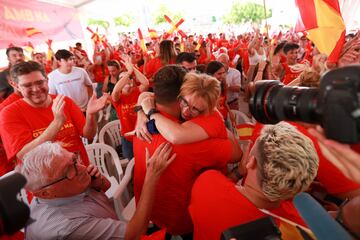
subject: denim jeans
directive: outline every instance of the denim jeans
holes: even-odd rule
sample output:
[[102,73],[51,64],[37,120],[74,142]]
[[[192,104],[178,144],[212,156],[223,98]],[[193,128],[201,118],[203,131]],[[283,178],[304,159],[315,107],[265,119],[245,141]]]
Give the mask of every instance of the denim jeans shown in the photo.
[[121,137],[122,151],[123,157],[124,157],[130,160],[133,158],[133,143],[127,140],[123,137]]

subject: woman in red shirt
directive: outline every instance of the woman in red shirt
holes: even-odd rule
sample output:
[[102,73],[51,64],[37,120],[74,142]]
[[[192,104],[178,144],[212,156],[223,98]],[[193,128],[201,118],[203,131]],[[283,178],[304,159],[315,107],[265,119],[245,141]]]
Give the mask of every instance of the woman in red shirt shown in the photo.
[[[121,140],[122,150],[123,156],[129,160],[133,158],[133,151],[132,136],[124,136],[125,133],[131,131],[135,128],[136,119],[137,117],[134,111],[134,107],[137,103],[137,99],[141,92],[146,91],[148,87],[148,81],[144,75],[137,69],[132,65],[128,58],[124,63],[126,67],[127,71],[120,74],[120,80],[116,84],[111,95],[112,99],[112,103],[117,113],[121,126]],[[137,86],[136,83],[135,79],[139,81],[141,85]]]
[[161,41],[159,49],[160,49],[159,54],[158,56],[148,62],[144,64],[144,73],[149,80],[150,82],[150,87],[152,87],[153,77],[154,75],[160,68],[169,64],[174,64],[175,62],[176,56],[176,52],[173,41],[169,40],[164,40],[162,41]]

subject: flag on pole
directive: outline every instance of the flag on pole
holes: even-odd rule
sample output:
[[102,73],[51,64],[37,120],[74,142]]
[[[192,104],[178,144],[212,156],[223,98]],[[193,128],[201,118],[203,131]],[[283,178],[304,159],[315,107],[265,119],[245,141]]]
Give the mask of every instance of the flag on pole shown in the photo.
[[52,57],[54,56],[54,53],[51,47],[52,43],[52,40],[50,39],[49,38],[46,42],[46,43],[48,46],[47,56],[46,60],[48,61],[52,61]]
[[341,14],[338,0],[295,0],[299,13],[298,19],[296,25],[296,32],[300,32],[305,30],[309,31],[307,37],[314,43],[321,53],[328,54],[328,62],[336,62],[338,59],[343,45],[345,41],[345,34],[346,28]]
[[32,59],[32,55],[34,51],[34,47],[30,41],[24,46],[24,48],[25,52],[29,54],[25,54],[25,60],[28,61]]
[[32,43],[30,42],[29,42],[24,46],[24,50],[30,54],[31,55],[34,51],[34,47]]
[[26,36],[30,38],[31,37],[37,34],[43,33],[41,31],[33,27],[29,27],[31,28],[25,28],[25,30]]
[[147,52],[147,48],[145,44],[145,40],[144,39],[141,31],[139,27],[138,30],[138,34],[140,42],[140,47],[145,55]]
[[157,34],[156,30],[148,28],[149,35],[152,40],[154,40],[158,39],[158,32]]
[[92,39],[94,43],[96,43],[100,41],[100,37],[98,33],[98,27],[95,32],[91,29],[90,28],[90,27],[85,28],[92,34],[91,39]]

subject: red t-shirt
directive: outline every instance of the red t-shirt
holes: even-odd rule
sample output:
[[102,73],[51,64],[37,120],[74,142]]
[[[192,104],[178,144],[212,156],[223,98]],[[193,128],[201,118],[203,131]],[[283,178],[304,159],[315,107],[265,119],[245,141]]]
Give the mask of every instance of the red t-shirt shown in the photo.
[[103,83],[105,78],[109,73],[107,67],[105,66],[98,65],[94,65],[94,67],[92,71],[94,76],[94,81],[98,83]]
[[7,97],[0,105],[0,111],[1,113],[2,109],[14,102],[22,98],[23,97],[15,93],[13,93]]
[[[121,124],[121,136],[124,136],[125,133],[132,131],[135,129],[135,124],[137,119],[137,115],[134,111],[134,107],[136,106],[138,98],[140,94],[139,88],[138,87],[134,87],[131,93],[128,95],[121,94],[119,100],[116,102],[112,102],[117,114]],[[129,137],[125,137],[127,140],[132,141],[134,137],[130,136]]]
[[284,63],[282,63],[283,68],[284,66],[285,74],[282,79],[282,83],[285,85],[289,84],[292,81],[298,77],[301,73],[301,71],[297,72],[296,72],[293,70],[291,68],[288,64]]
[[227,98],[225,93],[222,93],[219,98],[218,107],[218,109],[222,115],[224,119],[227,119],[228,114],[228,110],[226,106]]
[[[153,78],[155,74],[158,70],[164,66],[161,61],[160,57],[155,57],[157,58],[152,59],[147,63],[146,64],[144,70],[146,74],[145,74],[148,79]],[[150,86],[148,87],[152,87],[153,82],[151,80],[150,82]],[[176,62],[171,60],[169,64],[173,64]]]
[[[176,158],[172,164],[167,168],[160,178],[156,188],[154,203],[151,219],[155,224],[162,228],[166,228],[169,233],[177,235],[193,232],[193,228],[188,209],[192,185],[200,173],[207,169],[213,169],[226,170],[226,163],[230,160],[232,152],[232,147],[230,141],[226,139],[210,139],[192,144],[173,145],[173,152],[177,154]],[[150,144],[134,137],[134,154],[135,158],[134,179],[134,191],[137,202],[140,196],[146,172],[145,153],[145,148],[149,149],[151,155],[159,145],[166,141],[160,134],[152,135],[152,141]],[[167,116],[170,120],[177,121],[174,117]]]
[[[52,103],[47,108],[34,108],[21,99],[3,109],[0,115],[0,131],[7,156],[10,161],[15,160],[15,156],[23,147],[25,145],[41,135],[53,120]],[[65,97],[65,103],[64,112],[66,116],[66,121],[54,140],[55,141],[63,142],[66,149],[72,152],[80,151],[81,159],[86,166],[90,163],[84,146],[80,137],[82,134],[85,123],[85,118],[82,112],[70,98]],[[52,95],[53,100],[56,96]]]
[[318,155],[319,159],[319,166],[317,174],[317,180],[322,183],[328,193],[333,194],[337,194],[344,193],[360,189],[360,184],[354,182],[349,179],[334,165],[324,156],[320,148],[317,140],[310,134],[308,132],[306,128],[298,124],[293,122],[288,122],[296,127],[299,131],[311,139],[314,145]]
[[159,57],[155,57],[157,58],[152,59],[147,63],[146,64],[144,70],[148,79],[152,78],[155,74],[163,65]]
[[198,125],[203,128],[210,138],[227,138],[227,132],[223,117],[222,116],[219,111],[214,111],[214,112],[208,115],[200,115],[197,117],[190,120],[188,120]]
[[[268,216],[262,212],[240,192],[236,188],[234,184],[218,171],[209,170],[199,176],[194,183],[191,195],[191,201],[189,209],[194,226],[194,240],[199,240],[220,239],[221,233],[229,228]],[[272,209],[271,212],[277,215],[290,220],[301,225],[306,226],[293,205],[290,201],[282,201],[280,208]],[[280,223],[275,219],[276,224]]]
[[[6,155],[5,149],[2,142],[1,137],[0,138],[0,176],[1,176],[13,170],[15,165],[13,161],[8,161]],[[22,98],[20,95],[13,93],[7,97],[0,105],[0,114],[2,110],[2,109],[7,106],[16,101]]]
[[228,48],[229,47],[229,43],[227,39],[219,39],[217,43],[218,48],[223,47]]

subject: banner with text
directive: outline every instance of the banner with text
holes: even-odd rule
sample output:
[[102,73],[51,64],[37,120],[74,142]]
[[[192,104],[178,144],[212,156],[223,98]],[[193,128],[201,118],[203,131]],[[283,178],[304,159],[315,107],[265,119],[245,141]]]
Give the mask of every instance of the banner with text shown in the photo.
[[0,49],[6,48],[11,44],[18,46],[25,46],[29,41],[35,45],[38,44],[42,44],[49,39],[56,41],[63,41],[77,39],[83,39],[83,33],[78,14],[76,9],[40,2],[33,0],[24,1],[0,0]]

